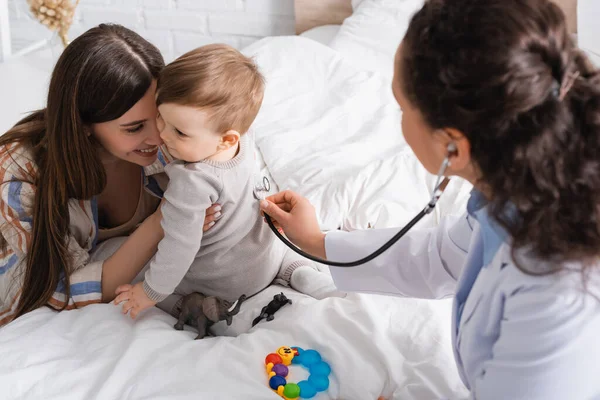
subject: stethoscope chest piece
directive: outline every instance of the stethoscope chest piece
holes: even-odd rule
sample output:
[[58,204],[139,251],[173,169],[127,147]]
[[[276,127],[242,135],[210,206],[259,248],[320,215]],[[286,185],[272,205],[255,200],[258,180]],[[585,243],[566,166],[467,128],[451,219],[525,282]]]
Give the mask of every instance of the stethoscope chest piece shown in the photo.
[[254,197],[258,200],[262,200],[266,198],[271,189],[270,183],[269,179],[265,176],[263,176],[262,181],[255,183],[253,191]]

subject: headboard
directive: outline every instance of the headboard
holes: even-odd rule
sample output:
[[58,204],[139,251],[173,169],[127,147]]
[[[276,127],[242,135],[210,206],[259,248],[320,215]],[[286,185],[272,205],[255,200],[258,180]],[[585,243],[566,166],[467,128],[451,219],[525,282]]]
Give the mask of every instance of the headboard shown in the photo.
[[[309,29],[319,26],[330,24],[341,24],[343,20],[352,14],[351,0],[294,0],[295,4],[296,26],[296,33],[299,34]],[[572,33],[576,33],[577,27],[577,0],[552,0],[560,6],[566,14],[570,31]]]
[[351,0],[295,0],[296,33],[299,34],[307,30],[316,27],[330,24],[334,24],[338,25],[342,23],[344,19],[352,14]]

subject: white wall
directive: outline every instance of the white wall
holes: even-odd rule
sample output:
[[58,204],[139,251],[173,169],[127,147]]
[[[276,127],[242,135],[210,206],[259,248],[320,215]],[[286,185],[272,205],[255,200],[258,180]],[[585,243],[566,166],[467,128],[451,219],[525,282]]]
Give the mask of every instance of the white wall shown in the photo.
[[579,46],[587,51],[596,65],[600,67],[600,26],[599,22],[600,16],[600,2],[597,0],[578,0],[578,42]]
[[[187,51],[205,44],[216,42],[223,42],[238,48],[242,48],[264,36],[283,35],[294,35],[294,11],[293,0],[81,0],[77,10],[75,20],[69,35],[70,40],[91,27],[103,22],[113,22],[122,24],[134,30],[156,45],[163,53],[167,61]],[[9,0],[11,30],[15,47],[22,47],[28,43],[51,35],[47,29],[32,19],[28,14],[26,0]]]

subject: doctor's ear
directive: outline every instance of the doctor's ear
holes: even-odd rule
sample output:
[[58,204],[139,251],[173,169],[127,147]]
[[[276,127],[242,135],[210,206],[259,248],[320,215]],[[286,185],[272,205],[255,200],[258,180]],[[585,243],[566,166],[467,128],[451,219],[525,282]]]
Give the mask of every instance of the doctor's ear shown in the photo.
[[445,152],[444,157],[448,157],[449,161],[449,169],[455,172],[464,170],[471,164],[471,148],[470,143],[464,134],[458,130],[453,128],[447,128],[440,131],[439,140],[441,140],[444,145],[444,150]]

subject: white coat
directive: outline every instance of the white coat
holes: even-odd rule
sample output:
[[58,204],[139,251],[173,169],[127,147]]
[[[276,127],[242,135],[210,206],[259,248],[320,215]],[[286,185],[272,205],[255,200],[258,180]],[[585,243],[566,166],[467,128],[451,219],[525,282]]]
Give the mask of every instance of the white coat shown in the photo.
[[[480,194],[474,191],[468,204],[468,213],[459,218],[448,217],[436,228],[425,230],[414,229],[379,257],[367,264],[354,268],[330,267],[339,290],[427,298],[454,297],[452,339],[457,367],[465,385],[471,390],[471,399],[543,400],[600,399],[600,286],[597,272],[590,274],[586,290],[582,284],[581,263],[564,264],[564,272],[542,276],[527,275],[517,268],[511,256],[510,238],[489,216]],[[334,261],[351,261],[361,258],[375,250],[397,233],[397,228],[348,232],[335,231],[327,234],[325,240],[327,259]],[[523,251],[519,257],[519,265],[536,270],[544,265],[538,260],[525,256]]]

